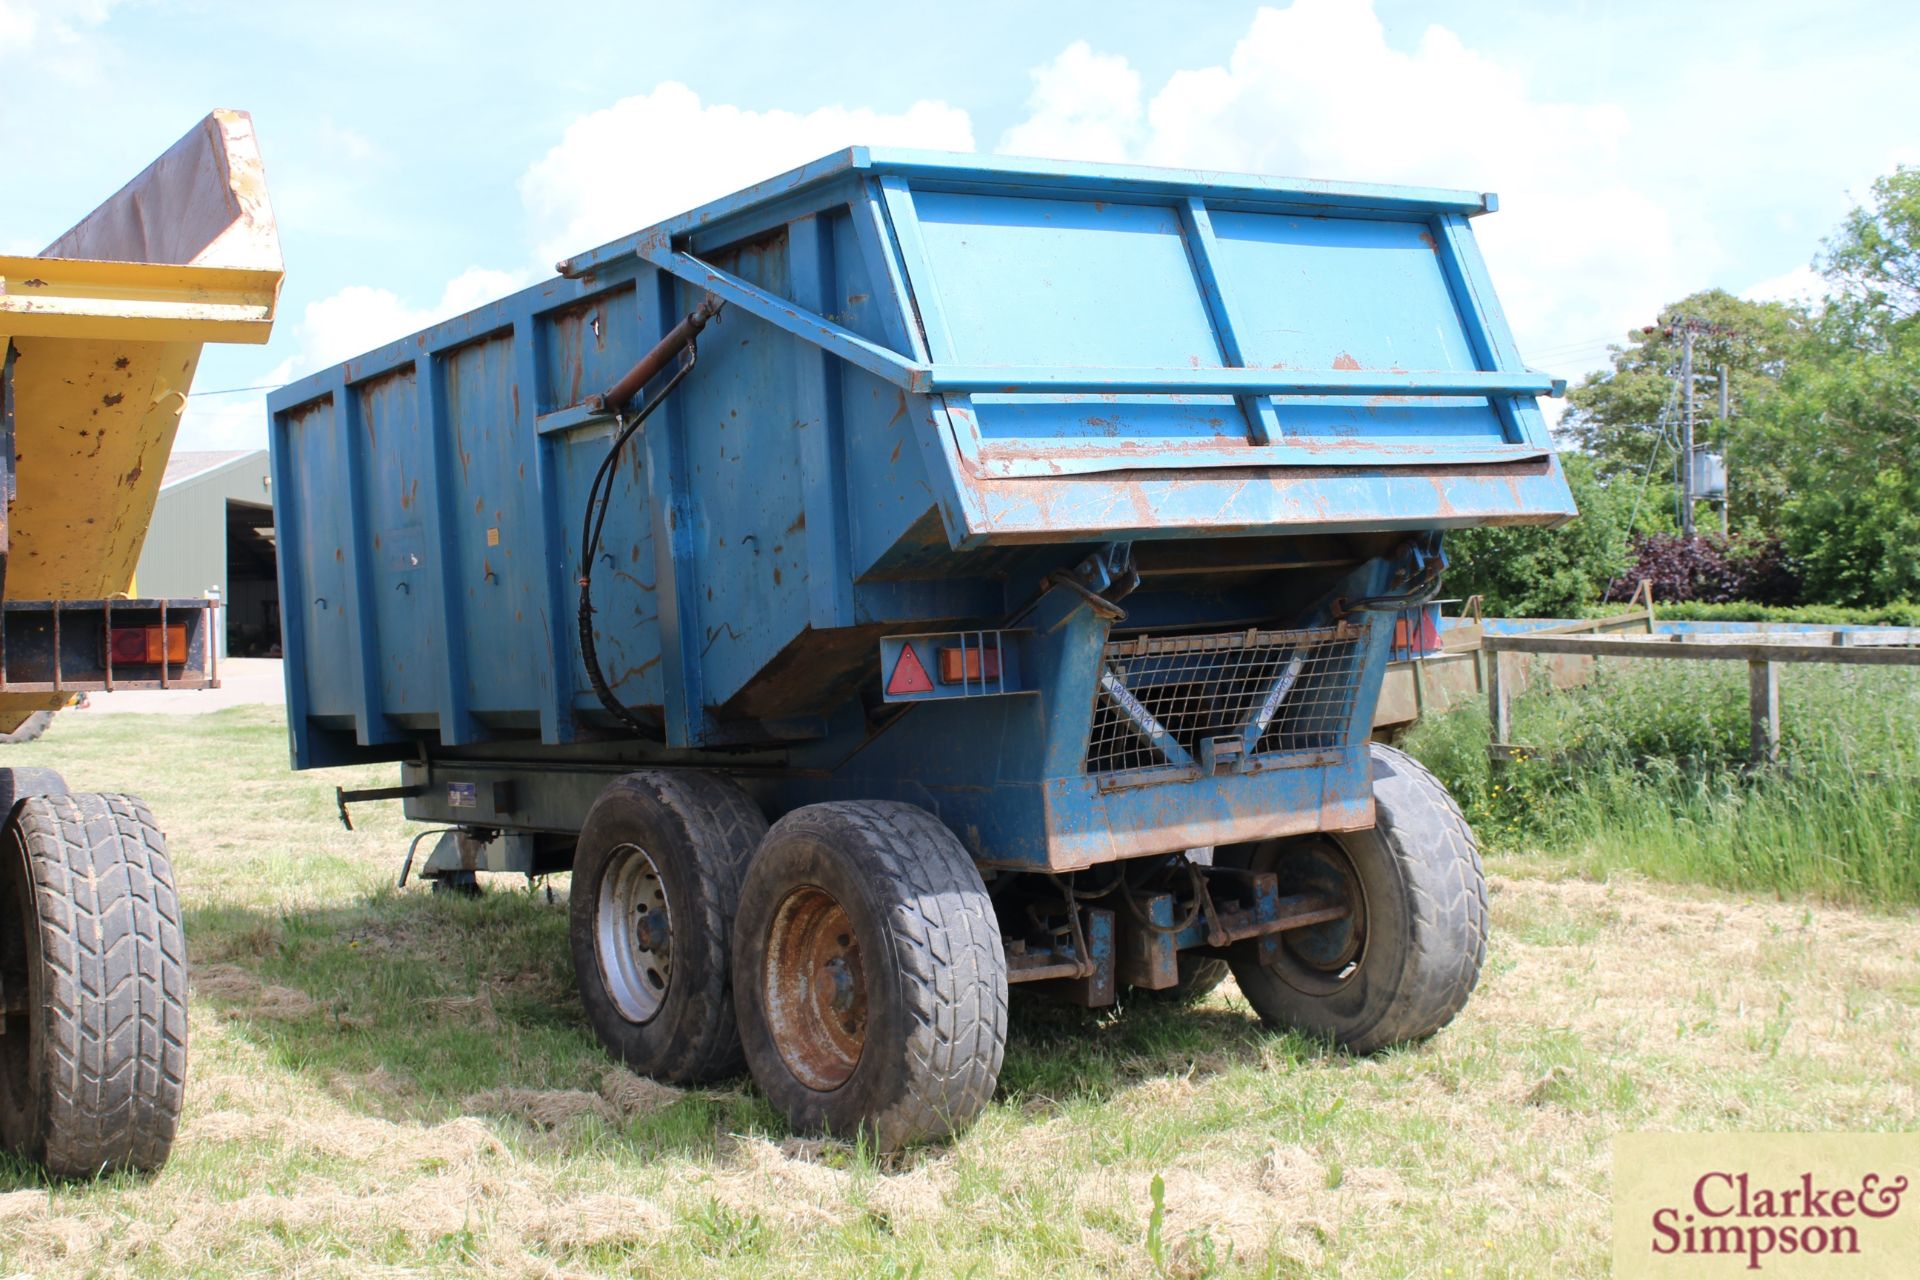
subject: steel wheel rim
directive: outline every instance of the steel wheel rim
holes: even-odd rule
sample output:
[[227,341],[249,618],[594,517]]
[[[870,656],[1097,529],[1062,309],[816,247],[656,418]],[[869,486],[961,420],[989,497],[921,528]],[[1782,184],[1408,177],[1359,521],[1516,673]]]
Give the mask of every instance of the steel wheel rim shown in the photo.
[[809,1088],[824,1093],[841,1087],[854,1074],[864,1050],[868,1004],[861,948],[845,909],[829,892],[816,886],[804,886],[789,893],[776,909],[770,926],[764,964],[765,1013],[774,1047],[793,1076]]
[[620,844],[612,851],[602,882],[596,913],[595,942],[603,983],[610,998],[623,1019],[642,1025],[657,1015],[669,992],[672,970],[672,915],[666,888],[652,857],[636,844]]
[[1269,968],[1295,989],[1311,995],[1330,995],[1347,986],[1358,972],[1366,955],[1368,910],[1364,886],[1347,850],[1335,840],[1324,836],[1291,844],[1280,852],[1273,863],[1280,895],[1311,893],[1339,898],[1348,905],[1348,914],[1342,918],[1281,933],[1280,956]]

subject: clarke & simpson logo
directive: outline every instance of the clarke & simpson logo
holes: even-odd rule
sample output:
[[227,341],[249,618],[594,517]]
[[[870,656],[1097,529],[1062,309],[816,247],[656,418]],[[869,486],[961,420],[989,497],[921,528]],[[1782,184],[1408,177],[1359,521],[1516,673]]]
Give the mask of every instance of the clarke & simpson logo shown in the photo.
[[1909,1195],[1920,1176],[1920,1134],[1621,1134],[1614,1139],[1614,1274],[1621,1277],[1768,1275],[1782,1277],[1846,1276],[1851,1278],[1912,1275],[1920,1252],[1920,1214]]
[[1798,1185],[1754,1188],[1750,1174],[1712,1171],[1697,1178],[1685,1206],[1662,1206],[1651,1215],[1652,1252],[1657,1255],[1743,1255],[1750,1270],[1759,1270],[1770,1255],[1791,1256],[1798,1253],[1860,1255],[1860,1225],[1850,1219],[1886,1219],[1897,1213],[1909,1184],[1908,1177],[1885,1178],[1870,1172],[1853,1188],[1819,1186],[1811,1173],[1801,1173]]

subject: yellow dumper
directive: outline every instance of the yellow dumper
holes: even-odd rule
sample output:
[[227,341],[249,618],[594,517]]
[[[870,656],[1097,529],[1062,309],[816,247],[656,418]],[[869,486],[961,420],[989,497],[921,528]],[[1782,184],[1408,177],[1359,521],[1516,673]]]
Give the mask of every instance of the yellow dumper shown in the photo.
[[[251,119],[242,111],[214,111],[149,167],[37,257],[0,257],[0,733],[19,732],[85,690],[207,687],[215,683],[213,601],[129,597],[134,570],[204,342],[266,342],[284,272]],[[0,1144],[62,1176],[89,1176],[112,1168],[155,1169],[166,1160],[179,1114],[186,1057],[186,957],[164,838],[143,802],[129,796],[72,793],[51,769],[0,767]]]

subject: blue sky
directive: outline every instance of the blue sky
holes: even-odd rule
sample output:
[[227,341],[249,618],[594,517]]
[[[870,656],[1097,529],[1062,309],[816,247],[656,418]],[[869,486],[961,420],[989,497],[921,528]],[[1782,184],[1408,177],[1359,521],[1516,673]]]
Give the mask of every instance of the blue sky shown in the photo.
[[[1920,82],[1909,66],[1920,39],[1920,5],[1887,3],[1406,3],[1390,0],[1304,0],[1268,7],[1234,3],[842,4],[245,4],[198,0],[0,0],[0,135],[8,178],[0,250],[36,252],[216,105],[250,110],[262,145],[289,273],[274,341],[265,349],[210,349],[196,386],[202,393],[303,374],[537,278],[555,259],[839,146],[874,141],[1497,190],[1503,211],[1476,224],[1525,353],[1535,365],[1574,377],[1604,361],[1606,342],[1674,297],[1707,285],[1769,295],[1799,288],[1820,240],[1879,172],[1920,159]],[[265,440],[259,396],[195,396],[181,447],[237,447]]]

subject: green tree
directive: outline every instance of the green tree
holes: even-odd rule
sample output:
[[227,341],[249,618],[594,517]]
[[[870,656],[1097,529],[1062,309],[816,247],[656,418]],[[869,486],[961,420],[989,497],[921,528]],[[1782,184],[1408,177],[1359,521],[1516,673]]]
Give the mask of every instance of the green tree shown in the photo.
[[1826,245],[1820,265],[1834,293],[1825,318],[1855,340],[1878,346],[1888,342],[1895,331],[1906,330],[1920,317],[1920,167],[1902,166],[1872,183],[1870,202],[1854,209]]
[[1569,524],[1556,529],[1533,526],[1484,527],[1448,533],[1445,543],[1450,563],[1445,585],[1450,595],[1482,595],[1487,612],[1504,616],[1570,616],[1600,600],[1610,579],[1622,572],[1627,564],[1626,522],[1632,497],[1625,483],[1604,484],[1591,457],[1569,452],[1561,459],[1580,514]]
[[1748,456],[1781,479],[1776,526],[1801,566],[1808,600],[1870,607],[1920,596],[1920,168],[1904,167],[1874,182],[1870,202],[1853,211],[1826,245],[1821,264],[1833,296],[1806,334],[1773,395],[1754,413]]

